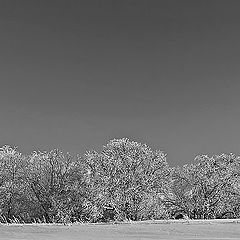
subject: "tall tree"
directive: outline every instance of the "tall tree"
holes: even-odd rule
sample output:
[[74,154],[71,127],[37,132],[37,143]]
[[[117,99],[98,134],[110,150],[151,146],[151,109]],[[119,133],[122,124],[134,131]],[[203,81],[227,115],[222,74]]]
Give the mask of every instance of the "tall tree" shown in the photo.
[[97,213],[101,213],[97,217],[104,215],[104,209],[112,209],[115,213],[115,219],[125,219],[138,220],[144,218],[150,218],[159,214],[159,208],[158,199],[162,191],[166,187],[169,175],[169,168],[166,159],[166,155],[161,151],[155,151],[153,150],[145,144],[138,143],[125,138],[122,139],[116,139],[109,141],[100,153],[94,151],[86,153],[85,162],[88,176],[87,180],[91,189],[92,197],[92,201],[89,201],[89,204],[96,209]]
[[165,196],[164,201],[168,208],[171,208],[174,216],[174,212],[183,212],[191,218],[198,219],[218,218],[222,218],[228,214],[232,217],[236,217],[239,216],[240,172],[240,157],[233,154],[224,154],[220,155],[215,155],[211,157],[204,155],[195,157],[195,163],[181,167],[174,168],[172,171],[172,176],[171,193]]
[[78,205],[81,200],[81,196],[77,196],[81,188],[81,183],[83,180],[83,175],[79,164],[80,162],[69,154],[66,154],[56,149],[49,152],[35,152],[30,155],[27,176],[27,180],[32,193],[39,205],[47,222],[56,221],[74,221],[70,218],[81,217],[76,212],[82,207]]

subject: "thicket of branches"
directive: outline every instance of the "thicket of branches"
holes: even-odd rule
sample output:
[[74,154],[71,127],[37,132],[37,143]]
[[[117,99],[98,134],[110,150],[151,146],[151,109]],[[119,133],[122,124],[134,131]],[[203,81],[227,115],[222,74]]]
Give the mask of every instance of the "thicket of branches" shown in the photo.
[[94,151],[88,152],[83,156],[75,156],[56,150],[45,152],[36,151],[28,155],[23,155],[15,148],[8,146],[3,146],[0,150],[0,222],[57,222],[61,223],[78,222],[119,221],[128,220],[170,219],[174,218],[180,214],[192,219],[240,218],[240,157],[233,154],[223,154],[209,157],[204,155],[196,157],[193,163],[182,167],[170,168],[167,162],[166,154],[158,150],[153,150],[145,144],[134,142],[125,138],[111,140],[98,152]]

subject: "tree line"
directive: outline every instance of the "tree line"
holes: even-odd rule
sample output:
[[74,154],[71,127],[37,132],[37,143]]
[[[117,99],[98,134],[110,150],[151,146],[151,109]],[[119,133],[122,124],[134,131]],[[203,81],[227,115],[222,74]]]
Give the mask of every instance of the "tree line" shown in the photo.
[[240,156],[231,153],[211,156],[203,155],[197,156],[192,163],[179,167],[170,167],[167,162],[167,156],[163,151],[151,149],[149,146],[125,138],[110,140],[99,152],[95,151],[87,152],[84,156],[78,155],[74,156],[56,149],[49,151],[35,151],[28,155],[24,155],[15,148],[7,145],[0,148],[0,222],[13,222],[28,223],[39,222],[54,223],[120,221],[130,220],[135,221],[179,218],[179,216],[194,219],[240,218]]

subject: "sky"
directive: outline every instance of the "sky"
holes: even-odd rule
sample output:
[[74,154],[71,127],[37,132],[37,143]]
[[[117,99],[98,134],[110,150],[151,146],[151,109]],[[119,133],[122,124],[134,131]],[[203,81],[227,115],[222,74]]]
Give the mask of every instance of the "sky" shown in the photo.
[[67,152],[84,154],[88,150],[100,150],[110,139],[126,137],[137,142],[147,143],[151,148],[164,150],[168,156],[168,162],[171,166],[180,165],[192,162],[197,154],[240,153],[240,14],[240,2],[232,0],[110,0],[0,0],[0,146],[7,144],[18,147],[21,152],[28,153],[37,149],[45,150],[59,148]]

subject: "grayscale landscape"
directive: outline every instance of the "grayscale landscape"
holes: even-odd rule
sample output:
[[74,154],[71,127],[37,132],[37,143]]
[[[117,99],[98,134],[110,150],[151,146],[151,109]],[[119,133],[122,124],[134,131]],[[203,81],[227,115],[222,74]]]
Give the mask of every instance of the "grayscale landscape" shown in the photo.
[[126,239],[206,239],[240,239],[240,42],[240,1],[233,0],[0,0],[0,240],[60,239],[111,239],[115,240]]

